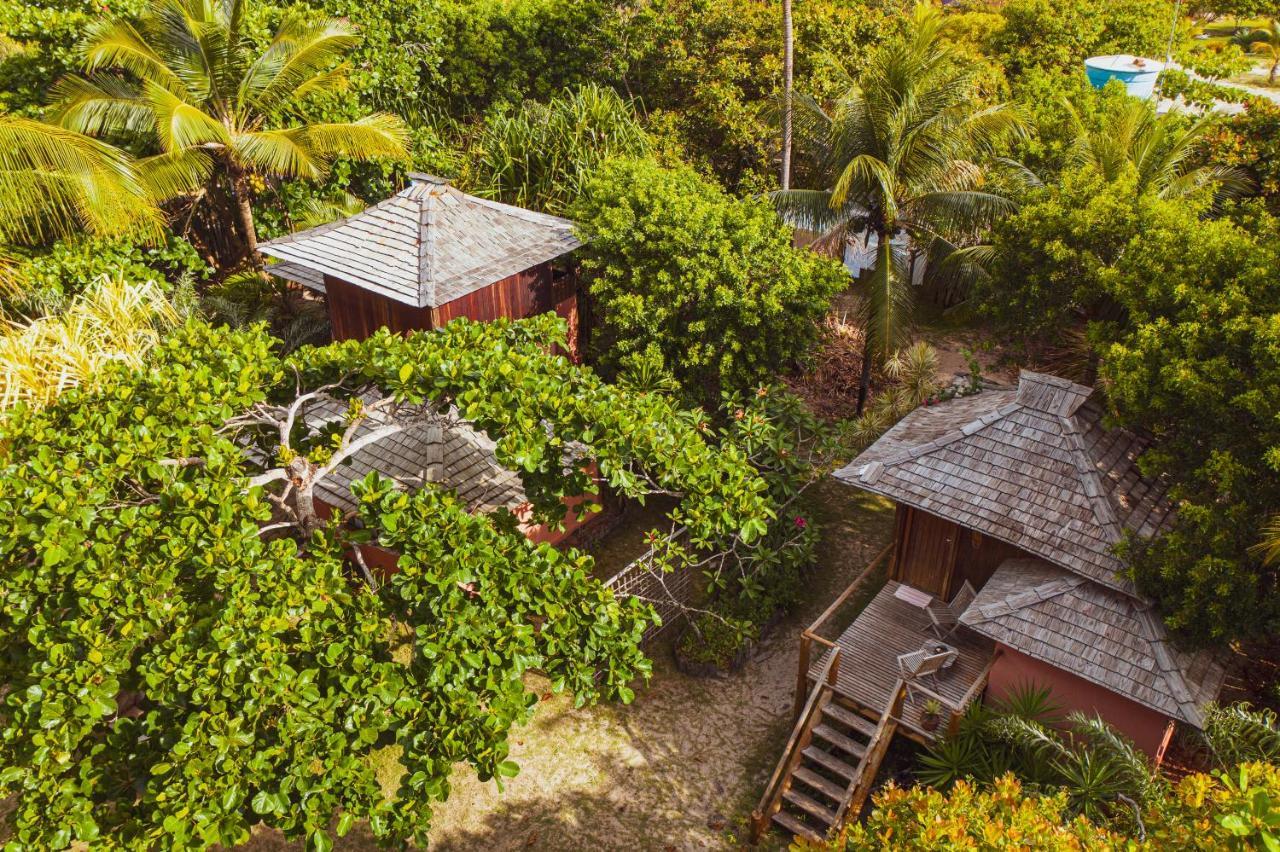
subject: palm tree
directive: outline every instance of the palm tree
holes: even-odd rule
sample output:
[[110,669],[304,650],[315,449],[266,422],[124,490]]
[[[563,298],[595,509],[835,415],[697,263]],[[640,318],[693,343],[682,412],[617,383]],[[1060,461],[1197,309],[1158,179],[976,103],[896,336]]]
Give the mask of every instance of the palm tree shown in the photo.
[[1274,85],[1280,72],[1280,19],[1271,19],[1267,26],[1255,30],[1248,35],[1250,51],[1265,58],[1271,64],[1268,76],[1268,83]]
[[1071,164],[1078,167],[1092,167],[1109,181],[1115,180],[1130,166],[1136,171],[1138,194],[1152,192],[1163,198],[1179,198],[1207,186],[1213,187],[1220,198],[1239,194],[1248,188],[1248,178],[1241,170],[1229,166],[1211,165],[1191,168],[1189,159],[1199,141],[1212,129],[1215,119],[1210,114],[1188,124],[1179,115],[1157,115],[1148,102],[1127,98],[1113,109],[1099,125],[1091,128],[1086,125],[1069,101],[1064,102],[1072,119],[1076,137],[1070,156]]
[[337,62],[358,37],[343,20],[288,18],[264,50],[256,51],[245,27],[245,0],[156,0],[135,20],[105,18],[91,25],[80,48],[87,77],[66,77],[56,87],[61,124],[92,135],[142,136],[157,152],[138,161],[139,172],[158,197],[214,201],[233,211],[241,243],[234,252],[258,263],[252,200],[262,178],[323,178],[336,158],[404,157],[407,134],[398,118],[376,113],[354,122],[285,124],[276,116],[291,114],[307,95],[337,91],[345,85],[346,69]]
[[140,182],[130,158],[118,149],[70,130],[24,117],[0,115],[0,244],[36,244],[86,233],[98,235],[112,234],[135,230],[158,232],[161,216]]
[[823,176],[823,188],[782,190],[773,196],[780,212],[798,224],[822,232],[821,243],[841,248],[856,234],[874,236],[876,259],[866,284],[864,355],[858,402],[859,413],[866,403],[873,364],[881,364],[904,343],[914,300],[899,235],[904,235],[914,244],[943,254],[953,246],[950,235],[971,233],[1014,205],[1005,198],[982,189],[986,172],[975,160],[1021,124],[1006,105],[980,106],[975,73],[943,40],[946,23],[936,8],[917,6],[906,34],[878,49],[852,88],[827,112],[810,98],[796,98],[795,126],[815,173]]

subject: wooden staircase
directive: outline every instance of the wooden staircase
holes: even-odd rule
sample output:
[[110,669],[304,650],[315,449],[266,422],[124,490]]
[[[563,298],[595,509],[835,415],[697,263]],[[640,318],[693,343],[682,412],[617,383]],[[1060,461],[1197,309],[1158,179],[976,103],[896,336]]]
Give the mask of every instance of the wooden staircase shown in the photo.
[[756,843],[773,824],[791,834],[817,842],[829,836],[859,814],[894,733],[905,690],[901,682],[878,721],[871,721],[843,704],[833,691],[840,650],[833,648],[820,677],[811,690],[779,762],[752,819],[751,840]]

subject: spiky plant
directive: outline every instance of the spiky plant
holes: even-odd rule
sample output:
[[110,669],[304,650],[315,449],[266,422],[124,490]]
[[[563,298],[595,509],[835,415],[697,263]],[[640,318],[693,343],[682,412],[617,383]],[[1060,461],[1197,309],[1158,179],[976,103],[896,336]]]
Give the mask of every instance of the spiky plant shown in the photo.
[[66,127],[93,135],[107,134],[145,138],[157,153],[138,161],[139,172],[157,197],[225,202],[240,233],[240,252],[257,263],[252,201],[263,178],[324,178],[336,158],[364,159],[405,156],[407,134],[398,117],[377,113],[352,122],[287,122],[278,117],[295,114],[304,97],[340,90],[346,84],[346,69],[339,61],[358,38],[346,21],[292,16],[285,19],[266,48],[257,51],[245,28],[246,0],[156,0],[135,20],[105,17],[91,25],[80,48],[86,76],[68,76],[55,87],[60,122]]
[[599,165],[611,157],[639,157],[648,153],[651,146],[631,103],[609,88],[589,84],[575,90],[565,90],[545,104],[528,101],[515,113],[495,115],[487,120],[475,144],[471,178],[477,193],[515,205],[531,207],[552,213],[561,213],[579,195],[584,184]]
[[1254,761],[1270,762],[1280,758],[1280,723],[1275,712],[1265,708],[1254,708],[1246,702],[1226,706],[1210,705],[1205,714],[1204,734],[1220,764],[1226,769],[1245,762]]
[[109,362],[122,361],[131,366],[141,366],[147,353],[180,318],[161,285],[153,281],[137,283],[105,276],[76,297],[63,313],[13,325],[0,336],[0,409],[8,409],[22,401],[39,406],[51,402],[66,389],[89,382],[99,369]]
[[1154,193],[1163,198],[1177,198],[1209,186],[1221,199],[1238,195],[1248,189],[1249,181],[1245,173],[1235,167],[1212,164],[1193,168],[1190,160],[1196,146],[1213,127],[1217,120],[1211,113],[1191,122],[1177,114],[1157,115],[1150,103],[1129,97],[1113,106],[1099,125],[1090,128],[1080,117],[1069,101],[1063,101],[1073,121],[1075,137],[1069,159],[1073,166],[1093,168],[1110,182],[1116,180],[1131,167],[1136,171],[1138,194]]
[[873,367],[883,363],[904,344],[912,315],[913,297],[904,252],[894,239],[904,233],[914,245],[929,248],[939,257],[954,248],[956,236],[970,234],[1013,206],[1006,198],[983,189],[986,171],[979,160],[1021,124],[1007,105],[981,106],[974,67],[960,58],[943,37],[947,24],[938,9],[922,4],[916,8],[906,34],[876,50],[854,85],[828,112],[810,97],[795,98],[794,125],[799,153],[812,162],[818,188],[780,191],[773,195],[777,208],[793,222],[822,233],[820,243],[839,248],[855,235],[870,234],[876,238],[875,260],[865,287],[865,358],[859,386],[859,413],[865,405]]

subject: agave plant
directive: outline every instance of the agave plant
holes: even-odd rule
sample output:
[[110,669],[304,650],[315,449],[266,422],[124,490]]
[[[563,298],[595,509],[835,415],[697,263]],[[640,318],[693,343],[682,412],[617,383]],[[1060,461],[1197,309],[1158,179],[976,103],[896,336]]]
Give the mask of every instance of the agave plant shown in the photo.
[[245,27],[245,0],[156,0],[135,20],[105,17],[90,25],[80,49],[86,76],[69,76],[56,85],[57,115],[63,126],[92,135],[107,134],[142,138],[158,152],[138,161],[139,172],[156,197],[227,203],[240,232],[241,250],[257,263],[252,201],[264,178],[324,178],[335,158],[405,157],[407,134],[398,117],[377,113],[349,123],[282,122],[307,96],[340,91],[346,84],[346,68],[338,62],[358,36],[345,20],[287,17],[264,50],[256,50]]
[[1255,708],[1246,702],[1228,706],[1210,705],[1205,714],[1204,734],[1219,762],[1225,768],[1252,761],[1270,762],[1280,758],[1280,723],[1275,712],[1265,708]]
[[147,353],[180,318],[161,285],[153,281],[137,283],[106,276],[77,296],[63,313],[12,326],[0,336],[0,409],[8,409],[21,402],[37,405],[47,404],[68,388],[88,383],[103,366],[114,361],[141,367]]

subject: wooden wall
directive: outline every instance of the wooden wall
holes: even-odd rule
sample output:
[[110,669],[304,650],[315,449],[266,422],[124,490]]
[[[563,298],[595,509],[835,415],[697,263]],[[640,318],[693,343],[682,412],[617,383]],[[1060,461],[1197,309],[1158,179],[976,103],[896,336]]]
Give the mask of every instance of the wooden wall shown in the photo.
[[382,327],[398,332],[438,328],[459,317],[466,317],[475,321],[489,321],[504,317],[519,319],[554,310],[569,323],[570,356],[578,361],[578,314],[575,281],[570,273],[553,274],[552,264],[548,262],[513,275],[435,308],[416,308],[326,275],[325,284],[333,340],[365,339]]
[[897,510],[894,559],[891,571],[892,578],[948,600],[955,595],[966,580],[976,589],[982,589],[1001,562],[1010,558],[1031,556],[1027,552],[992,537],[986,536],[929,513],[899,504]]
[[395,332],[433,329],[430,309],[412,307],[327,275],[324,277],[331,332],[333,340],[366,339],[379,329],[385,327]]

